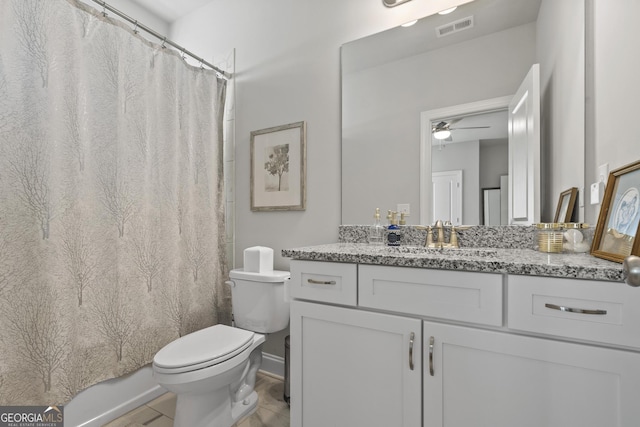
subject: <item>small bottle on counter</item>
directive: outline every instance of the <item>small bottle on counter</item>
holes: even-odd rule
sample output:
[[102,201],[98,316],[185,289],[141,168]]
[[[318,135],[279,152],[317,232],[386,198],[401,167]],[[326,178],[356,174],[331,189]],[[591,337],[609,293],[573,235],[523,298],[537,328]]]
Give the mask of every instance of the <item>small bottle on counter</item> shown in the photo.
[[397,212],[388,211],[388,214],[387,218],[389,222],[387,229],[387,246],[400,246],[402,238],[402,232],[398,224],[397,216]]
[[377,207],[374,216],[374,224],[370,227],[368,235],[368,243],[372,245],[383,245],[384,239],[384,228],[381,223],[380,218],[380,209]]

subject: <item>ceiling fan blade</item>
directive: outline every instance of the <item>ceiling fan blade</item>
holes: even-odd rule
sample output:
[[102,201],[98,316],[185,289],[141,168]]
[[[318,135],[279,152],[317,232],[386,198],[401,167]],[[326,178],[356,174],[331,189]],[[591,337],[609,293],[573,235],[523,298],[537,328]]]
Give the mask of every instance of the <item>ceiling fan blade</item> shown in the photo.
[[438,130],[442,130],[447,129],[449,128],[449,124],[443,121],[440,122],[432,126],[432,132],[434,132]]
[[471,129],[481,129],[490,128],[490,126],[480,126],[476,127],[464,127],[448,128],[451,130]]

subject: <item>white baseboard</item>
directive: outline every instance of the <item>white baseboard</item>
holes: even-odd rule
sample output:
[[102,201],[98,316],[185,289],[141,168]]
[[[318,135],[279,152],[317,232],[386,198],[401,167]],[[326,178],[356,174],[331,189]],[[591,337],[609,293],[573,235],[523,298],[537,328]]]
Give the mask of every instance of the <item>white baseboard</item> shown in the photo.
[[284,363],[284,358],[279,356],[274,355],[267,353],[263,353],[263,357],[261,366],[260,370],[277,377],[284,378],[285,374]]
[[157,383],[152,374],[151,366],[146,366],[131,374],[97,384],[83,391],[74,397],[64,408],[65,425],[80,427],[99,427],[160,396],[167,391]]

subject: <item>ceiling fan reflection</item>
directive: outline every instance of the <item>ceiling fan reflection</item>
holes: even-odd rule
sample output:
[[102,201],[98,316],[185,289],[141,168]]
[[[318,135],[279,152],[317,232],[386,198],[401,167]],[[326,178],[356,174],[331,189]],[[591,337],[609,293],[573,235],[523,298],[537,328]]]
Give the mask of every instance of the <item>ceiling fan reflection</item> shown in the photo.
[[455,119],[448,122],[442,121],[432,126],[432,134],[435,139],[448,141],[452,141],[451,135],[451,131],[457,130],[468,129],[483,129],[490,128],[490,126],[484,126],[462,127],[450,127],[454,124],[461,119]]

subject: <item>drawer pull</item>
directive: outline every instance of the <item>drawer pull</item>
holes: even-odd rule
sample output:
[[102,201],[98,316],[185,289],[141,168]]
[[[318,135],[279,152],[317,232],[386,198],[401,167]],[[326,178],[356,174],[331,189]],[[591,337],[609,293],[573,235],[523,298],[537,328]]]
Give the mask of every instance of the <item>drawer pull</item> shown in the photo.
[[556,305],[554,304],[546,303],[544,307],[565,312],[585,314],[594,315],[606,315],[608,311],[597,309],[586,309],[574,308]]
[[413,350],[414,344],[415,335],[412,331],[410,334],[409,347],[409,364],[410,370],[414,370]]
[[312,279],[307,279],[308,283],[312,284],[323,285],[336,285],[336,281],[324,281]]
[[434,348],[434,338],[435,337],[431,336],[429,342],[429,372],[431,376],[434,376],[433,354]]

